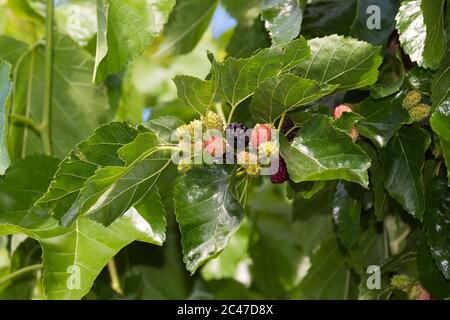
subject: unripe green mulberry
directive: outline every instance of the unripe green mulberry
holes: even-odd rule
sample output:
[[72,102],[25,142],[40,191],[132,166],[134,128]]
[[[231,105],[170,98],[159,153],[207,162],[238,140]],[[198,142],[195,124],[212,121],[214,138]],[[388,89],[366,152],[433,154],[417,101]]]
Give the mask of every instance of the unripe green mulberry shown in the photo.
[[224,129],[224,124],[222,119],[219,115],[214,112],[210,111],[208,111],[207,115],[203,117],[202,116],[202,120],[206,130],[215,129],[221,131],[225,130]]
[[175,132],[176,136],[179,141],[185,140],[191,137],[190,133],[190,129],[188,125],[185,124],[178,127]]
[[415,90],[410,90],[412,91],[409,91],[404,99],[402,104],[403,108],[408,109],[410,109],[419,104],[422,99],[422,97],[421,93]]
[[261,170],[261,166],[258,164],[254,164],[246,167],[246,173],[250,176],[257,176],[259,175]]
[[258,149],[258,155],[261,163],[265,164],[270,163],[271,159],[276,156],[278,156],[279,150],[277,143],[270,141],[266,141],[268,142],[261,143]]
[[196,138],[195,134],[199,135],[200,140],[201,139],[203,131],[203,122],[199,120],[196,119],[196,120],[191,121],[188,126],[189,131],[192,139]]
[[185,174],[192,169],[193,165],[191,159],[187,158],[182,158],[184,159],[181,159],[178,165],[178,168],[177,168],[180,173]]
[[431,111],[431,106],[424,104],[419,104],[414,107],[410,109],[409,108],[409,113],[415,122],[419,122],[425,119],[430,115]]

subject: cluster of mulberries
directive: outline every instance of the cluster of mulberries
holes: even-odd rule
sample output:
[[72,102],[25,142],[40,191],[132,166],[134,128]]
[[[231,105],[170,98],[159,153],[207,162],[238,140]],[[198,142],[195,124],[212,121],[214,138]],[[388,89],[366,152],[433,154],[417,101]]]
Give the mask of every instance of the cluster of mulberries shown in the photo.
[[[250,135],[247,128],[244,124],[235,122],[225,127],[226,139],[222,138],[222,136],[213,134],[201,143],[200,150],[214,158],[225,157],[227,148],[233,150],[234,159],[237,160],[243,170],[250,176],[259,176],[263,167],[272,164],[272,160],[278,159],[278,171],[271,178],[272,183],[282,183],[288,179],[288,174],[285,161],[279,153],[278,143],[272,141],[272,126],[268,124],[258,124],[252,129]],[[182,150],[199,150],[194,148],[199,134],[212,129],[218,130],[222,133],[224,129],[224,124],[222,118],[215,113],[210,111],[203,117],[199,120],[195,120],[186,125],[179,126],[176,131],[177,138],[179,139],[179,145]],[[281,130],[287,137],[290,141],[294,138],[298,131],[291,120],[286,118],[287,122],[283,124]],[[180,160],[178,167],[179,172],[184,173],[188,172],[193,166],[190,158]],[[251,151],[256,150],[256,153],[247,151],[250,147]]]
[[421,103],[422,99],[421,93],[416,90],[410,90],[406,95],[402,103],[403,108],[407,109],[411,117],[415,122],[419,122],[425,120],[430,116],[432,108],[428,105],[424,103]]

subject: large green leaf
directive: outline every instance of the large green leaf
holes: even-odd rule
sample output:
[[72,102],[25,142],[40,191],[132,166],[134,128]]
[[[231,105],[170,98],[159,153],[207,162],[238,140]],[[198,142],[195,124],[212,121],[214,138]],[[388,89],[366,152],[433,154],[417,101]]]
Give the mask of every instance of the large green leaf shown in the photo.
[[218,84],[217,88],[218,92],[230,105],[234,107],[253,94],[259,84],[267,78],[277,75],[280,71],[281,67],[280,54],[278,50],[263,49],[263,50],[248,58],[242,59],[228,58],[223,63],[213,62],[212,75],[213,73],[213,81]]
[[311,39],[307,42],[311,49],[311,54],[310,58],[299,65],[299,71],[305,77],[322,83],[339,85],[339,90],[343,91],[361,88],[373,84],[377,81],[378,73],[378,69],[382,62],[380,54],[380,47],[375,47],[365,42],[359,41],[355,39],[336,35],[327,36],[327,37]]
[[[399,0],[323,0],[316,1],[307,5],[303,21],[302,34],[309,38],[320,37],[335,33],[340,35],[351,36],[375,45],[385,45],[388,39],[395,26],[395,17],[398,7]],[[376,18],[380,19],[380,26],[376,25]],[[379,11],[374,10],[372,6],[379,7]]]
[[333,92],[339,86],[335,85],[320,84],[316,81],[303,78],[293,75],[286,75],[279,77],[273,77],[266,80],[257,88],[250,107],[251,114],[254,120],[264,123],[273,123],[282,113],[291,111],[301,106],[306,105],[320,98]]
[[263,0],[261,6],[262,13],[261,17],[265,22],[266,29],[268,30],[272,40],[273,45],[278,46],[287,44],[290,41],[296,38],[300,32],[303,15],[303,11],[306,4],[306,0]]
[[427,210],[424,219],[428,242],[431,252],[431,254],[445,278],[450,279],[450,264],[449,266],[450,255],[450,189],[444,176],[439,174],[439,170],[436,175],[436,169],[434,169],[431,177],[427,177],[426,182],[426,190]]
[[48,209],[56,219],[60,220],[63,225],[67,226],[73,222],[77,216],[77,212],[73,210],[73,204],[79,198],[80,192],[89,177],[93,176],[96,170],[103,166],[114,165],[120,166],[125,163],[117,156],[118,149],[124,145],[133,141],[140,132],[125,123],[114,122],[110,124],[102,126],[95,131],[93,135],[86,140],[78,144],[77,149],[71,153],[61,162],[49,189],[41,199],[36,204]]
[[445,53],[444,10],[445,0],[428,1],[424,0],[406,0],[402,2],[396,18],[397,22],[397,28],[399,32],[401,45],[406,53],[410,56],[412,61],[417,62],[420,67],[433,69],[437,68]]
[[335,180],[340,179],[358,183],[365,187],[368,187],[368,175],[367,170],[370,166],[370,159],[361,148],[354,144],[349,136],[340,130],[333,127],[331,119],[325,116],[315,115],[302,126],[302,129],[299,136],[289,145],[285,138],[281,140],[281,152],[287,164],[290,177],[294,182],[326,180]]
[[425,210],[425,199],[422,172],[424,164],[424,155],[430,143],[430,138],[428,134],[425,130],[418,128],[404,127],[395,134],[386,147],[379,150],[383,173],[383,179],[385,187],[391,196],[400,203],[405,210],[417,219],[422,220],[423,214]]
[[8,131],[7,123],[8,119],[7,116],[9,112],[8,107],[8,99],[9,99],[12,86],[12,83],[10,79],[11,65],[5,61],[0,60],[0,175],[4,174],[10,163],[7,147],[7,129]]
[[[91,83],[91,73],[94,62],[89,53],[81,49],[69,38],[65,36],[56,36],[53,65],[52,100],[50,131],[54,156],[63,157],[80,141],[84,139],[101,123],[107,120],[109,105],[104,85],[95,85]],[[41,43],[30,49],[15,65],[14,90],[12,112],[31,118],[37,123],[41,123],[42,112],[44,97],[44,47]],[[16,122],[10,128],[11,157],[16,158],[42,151],[42,146],[39,134],[29,127]],[[0,46],[0,57],[8,58],[10,52],[7,47],[6,53]],[[18,49],[23,47],[19,44]]]
[[126,212],[131,207],[135,205],[148,194],[156,190],[156,183],[161,173],[171,162],[171,153],[164,150],[160,150],[157,146],[157,138],[152,132],[145,132],[138,135],[134,141],[120,148],[118,152],[121,159],[125,161],[126,166],[108,166],[98,169],[93,176],[89,177],[81,191],[79,198],[73,207],[77,215],[86,214],[91,218],[105,225],[109,225],[116,219]]
[[392,137],[402,125],[410,121],[410,117],[408,111],[403,108],[402,105],[404,94],[398,94],[398,95],[378,100],[369,97],[362,101],[361,105],[357,106],[354,110],[364,117],[364,118],[355,125],[361,135],[368,138],[377,146],[381,148],[386,146],[389,141]]
[[218,167],[213,166],[194,169],[180,179],[176,187],[174,198],[177,219],[182,236],[182,243],[184,258],[187,270],[194,273],[199,266],[217,255],[224,249],[232,235],[239,227],[244,217],[244,213],[238,201],[235,197],[231,184],[232,180],[232,169],[224,166]]
[[[62,227],[44,210],[31,206],[44,193],[57,168],[58,160],[50,157],[39,155],[33,155],[12,165],[0,183],[0,234],[24,233],[39,241],[42,248],[44,265],[43,282],[47,299],[80,299],[89,291],[95,279],[110,259],[122,248],[133,241],[138,240],[161,245],[162,236],[160,228],[161,221],[155,231],[149,223],[134,210],[130,211],[107,228],[87,218],[81,218],[69,228]],[[164,221],[164,215],[157,207],[152,209],[153,220]]]
[[147,48],[161,32],[175,3],[175,0],[162,0],[158,1],[138,0],[129,1],[115,0],[97,0],[97,7],[98,30],[97,43],[97,54],[94,72],[94,79],[101,80],[105,79],[109,74],[113,74],[119,72],[128,62],[144,52]]
[[223,63],[213,62],[212,70],[213,80],[218,84],[217,91],[233,108],[253,94],[260,83],[266,79],[277,75],[283,70],[288,70],[294,67],[309,56],[309,48],[307,47],[305,39],[301,38],[290,43],[282,50],[277,48],[261,50],[249,58],[242,59],[228,58]]
[[163,39],[157,51],[156,55],[179,54],[184,54],[190,52],[197,44],[208,26],[217,5],[217,0],[178,0],[170,16],[167,24],[164,28],[163,35]]

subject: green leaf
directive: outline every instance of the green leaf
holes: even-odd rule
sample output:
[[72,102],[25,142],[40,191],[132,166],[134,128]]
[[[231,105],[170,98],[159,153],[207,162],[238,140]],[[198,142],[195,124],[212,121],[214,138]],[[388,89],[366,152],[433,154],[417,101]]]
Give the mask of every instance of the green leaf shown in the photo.
[[281,153],[286,161],[290,177],[294,182],[328,180],[335,180],[340,179],[358,183],[365,187],[368,187],[368,177],[367,170],[370,166],[370,159],[361,148],[354,144],[349,136],[340,130],[333,127],[331,119],[325,116],[315,115],[304,124],[299,136],[295,138],[290,146],[285,139],[281,139]]
[[236,106],[254,93],[259,84],[267,78],[277,75],[282,67],[280,61],[280,52],[277,50],[264,49],[249,58],[241,59],[236,59],[231,57],[220,63],[214,61],[212,69],[213,81],[217,83],[218,94],[222,96],[232,107]]
[[402,102],[405,94],[397,94],[399,95],[378,100],[368,97],[362,101],[361,105],[355,107],[355,111],[365,118],[356,124],[356,128],[361,135],[371,140],[373,144],[380,148],[385,147],[395,133],[400,129],[402,125],[410,122],[410,117],[408,111],[402,107]]
[[333,92],[339,86],[326,84],[320,85],[317,81],[301,78],[294,75],[286,75],[279,77],[273,77],[266,80],[257,88],[251,103],[250,109],[253,119],[258,122],[265,123],[273,123],[283,112],[288,112],[317,100]]
[[80,192],[89,177],[93,176],[96,170],[103,166],[123,165],[124,163],[117,155],[117,151],[124,145],[133,141],[140,132],[125,123],[114,122],[100,127],[88,139],[78,144],[76,150],[68,155],[60,164],[58,169],[48,191],[38,200],[36,204],[51,211],[53,216],[60,221],[64,226],[68,226],[76,219],[77,215],[73,205],[79,198]]
[[197,44],[203,35],[208,26],[217,5],[217,0],[179,0],[174,7],[167,24],[164,28],[163,35],[163,39],[157,51],[156,55],[185,54],[191,51]]
[[182,244],[185,264],[188,271],[194,273],[199,266],[220,253],[225,247],[231,237],[239,227],[244,217],[244,213],[233,193],[231,185],[232,170],[224,166],[219,167],[211,167],[195,168],[180,179],[175,190],[174,200],[176,209],[176,215],[182,236]]
[[336,187],[335,196],[333,202],[333,208],[332,212],[334,221],[337,227],[337,234],[342,244],[349,249],[358,241],[360,217],[362,206],[361,202],[362,196],[362,189],[356,185],[353,185],[349,183],[339,182]]
[[402,3],[396,18],[397,22],[397,28],[399,32],[401,44],[404,50],[410,57],[413,62],[417,62],[420,67],[435,69],[439,66],[441,60],[445,53],[444,9],[445,0],[437,0],[433,2],[420,0],[405,0]]
[[425,215],[424,220],[428,242],[431,254],[446,279],[450,280],[450,267],[449,263],[450,259],[450,203],[450,189],[446,180],[442,175],[437,174],[431,177],[427,177],[426,186],[427,211]]
[[[302,34],[308,38],[320,37],[335,33],[340,35],[349,36],[368,42],[374,45],[385,45],[388,39],[395,27],[395,17],[399,4],[399,0],[323,0],[310,3],[306,6],[303,22]],[[380,15],[377,16],[378,11],[369,6],[378,6]],[[376,18],[379,18],[379,27],[376,23]]]
[[[109,108],[108,99],[104,85],[95,85],[91,83],[91,72],[94,62],[89,53],[80,48],[69,38],[65,36],[55,36],[55,46],[53,64],[53,68],[51,121],[50,125],[51,129],[52,148],[55,156],[60,157],[65,157],[75,144],[84,139],[102,123],[107,119]],[[44,94],[43,86],[44,80],[44,64],[45,54],[43,44],[38,44],[25,53],[15,66],[16,72],[14,88],[12,112],[28,117],[37,123],[41,123]],[[11,158],[20,158],[26,155],[42,151],[40,135],[31,128],[16,122],[10,126],[10,134]],[[3,50],[4,48],[0,47],[0,57],[7,57],[11,52]],[[23,47],[19,44],[18,49]]]
[[253,94],[260,83],[269,78],[277,75],[282,71],[291,69],[309,57],[309,49],[304,38],[300,38],[288,44],[283,50],[276,48],[261,50],[249,58],[243,59],[236,59],[231,57],[220,63],[213,61],[212,72],[214,81],[218,83],[218,94],[222,96],[232,107],[236,107],[240,103]]
[[302,281],[297,290],[301,299],[319,300],[336,299],[352,299],[352,292],[356,285],[354,277],[346,264],[345,257],[340,250],[338,239],[334,236],[330,236],[313,256],[311,260],[311,266],[306,276]]
[[448,176],[450,180],[450,99],[441,104],[435,111],[430,119],[430,123],[434,132],[439,135],[440,142],[442,149],[447,168]]
[[433,78],[431,87],[433,107],[436,108],[450,98],[450,89],[449,91],[450,83],[450,73],[448,72],[450,67],[450,53],[446,55],[446,56],[442,63],[442,65],[436,73]]
[[390,95],[398,92],[403,84],[405,76],[405,72],[402,59],[400,50],[398,48],[395,55],[387,57],[383,64],[380,68],[380,74],[378,80],[375,84],[371,86],[371,93],[372,97],[378,99],[386,97]]
[[171,162],[171,154],[166,151],[157,148],[157,138],[150,132],[145,132],[138,135],[135,141],[123,146],[118,152],[119,156],[126,162],[126,167],[111,166],[107,166],[97,170],[94,175],[87,180],[81,192],[78,200],[74,205],[74,209],[77,215],[86,214],[90,218],[100,222],[105,225],[109,225],[116,219],[125,213],[131,207],[135,205],[149,193],[156,190],[156,183],[161,173]]
[[308,43],[311,49],[311,55],[309,59],[299,65],[299,72],[306,78],[318,81],[320,83],[335,85],[339,85],[339,91],[346,91],[365,87],[373,84],[377,81],[378,73],[378,69],[382,62],[380,54],[380,47],[375,47],[367,43],[351,38],[346,38],[336,35],[332,35],[326,37],[309,40]]
[[8,124],[7,116],[9,112],[8,107],[9,103],[8,102],[12,86],[12,83],[10,79],[11,65],[5,61],[0,60],[0,175],[3,175],[7,168],[9,167],[10,161],[7,148],[7,122]]
[[116,73],[122,70],[128,62],[144,52],[147,48],[161,32],[175,3],[175,0],[162,0],[158,1],[136,0],[132,1],[110,0],[97,0],[97,7],[98,30],[97,43],[97,54],[94,71],[94,79],[99,80],[105,79],[107,75]]
[[297,37],[300,32],[303,15],[303,11],[306,4],[306,0],[289,0],[285,1],[281,0],[263,0],[261,7],[262,12],[261,17],[265,22],[265,27],[269,32],[273,45],[277,46],[281,46],[286,44]]
[[[89,291],[95,279],[110,259],[125,246],[135,240],[159,244],[162,236],[157,232],[153,232],[152,226],[135,211],[130,211],[107,228],[89,219],[83,218],[78,219],[70,228],[61,227],[46,211],[32,206],[33,204],[45,191],[57,167],[58,159],[40,155],[32,155],[13,164],[7,172],[0,184],[0,234],[8,234],[23,233],[39,241],[42,248],[44,265],[43,282],[47,299],[80,299]],[[155,209],[153,220],[159,214]]]
[[184,75],[177,75],[173,80],[177,88],[178,97],[182,100],[193,109],[200,115],[205,115],[210,108],[212,107],[216,93],[218,84],[214,81],[202,80],[198,78],[190,76]]
[[425,199],[422,172],[424,164],[424,155],[430,143],[430,138],[428,134],[425,130],[419,128],[403,127],[393,137],[385,148],[379,150],[383,171],[383,179],[385,187],[390,195],[409,213],[421,221],[425,210]]

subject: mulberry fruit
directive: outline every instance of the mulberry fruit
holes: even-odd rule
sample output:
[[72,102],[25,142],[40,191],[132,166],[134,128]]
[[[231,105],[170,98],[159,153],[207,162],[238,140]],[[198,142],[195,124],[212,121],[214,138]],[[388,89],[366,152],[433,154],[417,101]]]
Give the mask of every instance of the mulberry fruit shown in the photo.
[[250,141],[253,146],[257,148],[261,143],[266,142],[271,140],[271,128],[269,125],[265,124],[257,124],[252,131],[250,139]]
[[226,128],[226,132],[225,132],[228,144],[236,148],[237,147],[243,147],[238,145],[244,143],[245,147],[247,147],[249,143],[249,137],[246,133],[248,129],[247,128],[244,124],[235,122],[236,123],[230,123]]
[[282,134],[284,134],[289,142],[292,142],[295,137],[297,136],[299,129],[293,129],[295,125],[293,121],[288,117],[287,116],[284,120],[280,130]]
[[342,104],[338,106],[334,109],[334,111],[333,115],[334,119],[337,119],[341,117],[342,113],[347,112],[353,112],[352,108],[350,106],[343,104]]
[[280,184],[286,181],[289,177],[285,160],[280,156],[279,159],[279,167],[277,173],[271,175],[270,179],[273,184]]
[[403,108],[408,109],[410,109],[419,104],[422,99],[422,97],[421,93],[415,90],[412,90],[408,92],[402,103]]
[[425,119],[430,115],[431,111],[431,106],[424,104],[419,104],[409,109],[409,113],[411,117],[415,122],[419,122]]
[[224,125],[222,118],[217,114],[215,113],[216,112],[208,111],[205,117],[202,116],[202,121],[206,130],[209,130],[213,129],[221,131],[223,131]]
[[223,156],[226,150],[226,144],[224,140],[220,137],[216,136],[211,136],[211,137],[207,139],[204,143],[203,148],[204,146],[204,151],[214,157],[218,157]]

